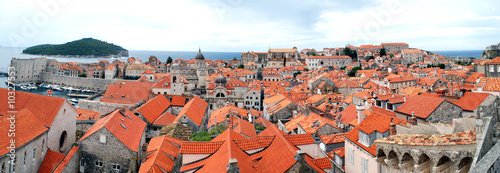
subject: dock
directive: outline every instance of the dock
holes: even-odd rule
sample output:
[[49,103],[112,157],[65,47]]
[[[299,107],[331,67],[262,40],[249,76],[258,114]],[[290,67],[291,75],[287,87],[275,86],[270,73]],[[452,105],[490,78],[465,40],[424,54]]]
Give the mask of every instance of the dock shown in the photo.
[[85,98],[87,98],[91,96],[93,95],[81,94],[67,94],[68,97]]

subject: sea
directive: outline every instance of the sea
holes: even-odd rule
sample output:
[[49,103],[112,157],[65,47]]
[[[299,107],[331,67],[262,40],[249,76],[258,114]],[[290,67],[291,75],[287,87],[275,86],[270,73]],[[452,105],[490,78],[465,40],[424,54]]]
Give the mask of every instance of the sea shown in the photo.
[[[144,50],[129,50],[129,56],[141,59],[143,62],[148,60],[149,56],[156,56],[160,61],[165,62],[169,56],[174,60],[180,58],[188,60],[193,58],[197,55],[198,51],[166,51]],[[11,47],[0,47],[0,72],[7,72],[12,58],[19,58],[26,59],[39,57],[41,56],[23,54],[21,53],[24,48],[20,47],[13,48]],[[464,57],[471,57],[480,58],[483,50],[457,50],[453,51],[430,51],[445,56],[466,58]],[[208,52],[202,51],[202,53],[206,59],[217,60],[230,60],[234,58],[240,59],[241,55],[241,52]],[[60,62],[72,62],[89,63],[98,62],[96,61],[105,59],[111,61],[115,59],[115,58],[79,58],[59,57],[46,57],[55,59]],[[66,91],[53,91],[53,96],[69,98],[66,94],[73,93],[80,93],[76,91]],[[45,95],[47,89],[39,87],[37,90],[28,90],[28,92]],[[6,81],[6,77],[0,75],[0,87],[5,88],[9,87],[2,81]],[[123,58],[116,58],[126,62],[129,57],[122,57]],[[16,89],[20,90],[22,89],[18,88]]]
[[[180,58],[188,60],[195,58],[199,51],[165,51],[143,50],[129,50],[129,56],[141,59],[144,62],[148,60],[150,56],[156,56],[160,61],[165,62],[167,61],[168,57],[170,57],[174,60]],[[0,47],[0,72],[7,73],[10,62],[12,58],[20,58],[22,59],[37,58],[41,56],[34,55],[22,54],[23,47]],[[206,59],[217,60],[230,60],[236,57],[238,60],[241,56],[241,52],[216,52],[202,51],[202,53]],[[99,60],[104,60],[112,61],[118,59],[125,61],[130,57],[114,58],[81,58],[59,57],[47,57],[45,58],[55,59],[59,62],[68,62],[91,63],[96,62]],[[66,95],[72,93],[87,94],[93,94],[91,93],[83,93],[75,91],[67,91],[63,90],[61,91],[53,91],[53,96],[67,98],[72,99]],[[17,86],[16,90],[24,91],[44,95],[46,95],[47,89],[40,87],[35,90],[23,90]],[[6,77],[5,76],[0,76],[0,87],[6,88],[9,86],[5,83]]]

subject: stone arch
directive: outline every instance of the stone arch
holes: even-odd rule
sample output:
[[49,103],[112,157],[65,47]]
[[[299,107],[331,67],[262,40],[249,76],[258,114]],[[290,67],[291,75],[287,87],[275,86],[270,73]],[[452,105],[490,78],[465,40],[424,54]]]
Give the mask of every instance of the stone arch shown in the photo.
[[414,161],[414,158],[410,155],[412,154],[406,153],[405,152],[401,158],[401,162]]
[[465,157],[463,158],[462,158],[458,164],[457,168],[459,169],[457,170],[464,170],[460,172],[468,172],[469,170],[473,159],[470,157]]
[[417,164],[421,164],[427,161],[431,161],[430,158],[431,157],[429,157],[425,154],[421,154],[423,155],[420,155],[417,161]]
[[377,157],[386,157],[386,156],[385,152],[381,149],[380,148],[377,152]]
[[439,166],[446,163],[451,161],[451,159],[450,158],[446,156],[442,156],[438,161],[436,165],[437,166]]

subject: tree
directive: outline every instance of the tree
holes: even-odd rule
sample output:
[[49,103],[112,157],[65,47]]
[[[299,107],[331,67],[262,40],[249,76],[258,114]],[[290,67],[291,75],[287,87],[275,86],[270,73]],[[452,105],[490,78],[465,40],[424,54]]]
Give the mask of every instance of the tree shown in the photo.
[[237,61],[239,60],[235,57],[234,56],[233,61]]
[[386,51],[385,48],[382,48],[380,51],[380,56],[385,56],[386,55]]
[[355,50],[350,49],[350,47],[345,47],[345,49],[343,51],[344,55],[351,57],[352,59],[356,59],[357,57],[357,51]]
[[361,67],[356,67],[352,68],[352,69],[348,74],[348,76],[353,77],[356,75],[357,70],[361,70]]
[[79,77],[87,78],[86,77],[88,76],[85,74],[80,74]]
[[244,68],[244,65],[242,64],[237,67],[238,68]]
[[166,64],[169,64],[173,62],[171,61],[173,61],[171,57],[169,56],[166,62]]

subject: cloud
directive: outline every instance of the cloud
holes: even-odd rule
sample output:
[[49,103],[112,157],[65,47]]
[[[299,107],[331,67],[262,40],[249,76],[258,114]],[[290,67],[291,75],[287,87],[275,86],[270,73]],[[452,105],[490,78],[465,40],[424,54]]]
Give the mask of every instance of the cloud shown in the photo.
[[[39,32],[35,36],[27,38],[23,46],[29,46],[44,43],[61,43],[86,37],[93,37],[120,45],[128,49],[139,50],[171,50],[190,51],[195,50],[200,46],[207,51],[265,51],[269,46],[285,48],[296,46],[300,49],[305,48],[341,47],[348,43],[355,44],[378,44],[382,42],[407,42],[412,47],[417,47],[429,50],[456,49],[481,49],[499,41],[500,17],[497,13],[500,3],[494,0],[477,2],[463,0],[425,1],[407,0],[367,0],[345,1],[337,0],[325,1],[313,0],[309,1],[289,0],[266,1],[230,0],[217,0],[167,1],[153,0],[145,2],[133,1],[110,1],[88,0],[86,1],[68,1],[58,6],[57,15],[50,18],[47,25],[37,28]],[[20,35],[25,21],[32,21],[35,14],[45,12],[37,0],[0,2],[0,21],[4,21],[0,29],[0,33],[16,33]],[[391,11],[390,3],[399,3],[397,12]],[[0,45],[9,45],[8,39],[2,36]],[[389,14],[389,19],[385,18],[384,14]],[[381,18],[387,22],[380,22]]]

